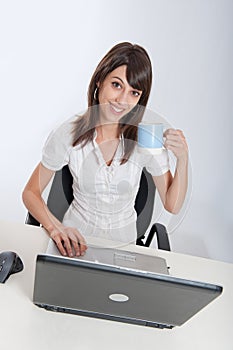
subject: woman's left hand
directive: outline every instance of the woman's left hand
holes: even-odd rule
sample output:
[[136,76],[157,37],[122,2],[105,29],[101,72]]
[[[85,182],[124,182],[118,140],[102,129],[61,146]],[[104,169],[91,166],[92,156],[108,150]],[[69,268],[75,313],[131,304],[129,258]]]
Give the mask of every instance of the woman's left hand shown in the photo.
[[164,133],[165,140],[164,145],[165,148],[172,151],[177,158],[177,159],[186,158],[188,155],[188,146],[184,135],[182,131],[178,129],[174,129],[170,128],[171,129],[167,129]]

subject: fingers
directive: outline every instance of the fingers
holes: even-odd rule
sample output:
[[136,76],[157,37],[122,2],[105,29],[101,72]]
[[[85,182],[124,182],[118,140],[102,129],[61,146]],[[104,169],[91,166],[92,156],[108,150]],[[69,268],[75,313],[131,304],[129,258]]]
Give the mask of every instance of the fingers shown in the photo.
[[[83,243],[75,239],[76,240],[72,239],[71,239],[73,250],[74,248],[74,252],[75,256],[81,256],[79,255],[83,256],[85,253],[87,249],[87,247],[86,243]],[[72,255],[72,252],[71,253]]]
[[164,133],[164,137],[166,138],[170,138],[179,137],[184,140],[185,140],[185,137],[182,130],[176,129],[169,128],[171,129],[167,129]]
[[84,255],[86,250],[87,250],[87,246],[85,241],[81,234],[74,228],[65,227],[62,231],[62,232],[57,230],[56,232],[51,232],[50,236],[54,241],[56,244],[60,252],[63,256],[67,256],[68,255],[70,257]]
[[85,244],[79,243],[79,252],[82,257],[85,253],[87,249],[87,245]]
[[60,252],[64,257],[65,255],[66,257],[67,253],[64,247],[60,236],[59,235],[53,236],[51,233],[51,238],[53,239],[57,246]]
[[164,144],[165,148],[166,148],[172,151],[175,155],[175,156],[179,158],[180,157],[186,156],[187,154],[188,149],[185,137],[182,131],[178,129],[167,129],[164,133],[165,140]]
[[[80,251],[79,244],[77,241],[73,240],[72,241],[72,246],[74,250],[74,255],[76,256],[80,256],[81,255]],[[69,256],[72,256],[73,252],[73,251],[71,251],[71,255]]]
[[84,238],[83,237],[76,229],[72,228],[67,228],[68,232],[68,236],[71,242],[74,249],[75,255],[78,256],[82,256],[84,255],[86,250],[87,250],[87,246]]
[[50,236],[54,241],[56,244],[61,254],[65,256],[73,256],[73,253],[69,238],[68,237],[67,235],[62,233],[58,231],[50,233]]
[[167,148],[174,147],[178,147],[178,148],[183,146],[182,143],[174,139],[174,140],[169,139],[165,141],[165,147]]
[[77,253],[80,253],[80,254],[82,257],[85,253],[87,249],[87,245],[84,238],[82,236],[79,232],[77,232],[78,240],[79,248],[79,252],[77,250]]

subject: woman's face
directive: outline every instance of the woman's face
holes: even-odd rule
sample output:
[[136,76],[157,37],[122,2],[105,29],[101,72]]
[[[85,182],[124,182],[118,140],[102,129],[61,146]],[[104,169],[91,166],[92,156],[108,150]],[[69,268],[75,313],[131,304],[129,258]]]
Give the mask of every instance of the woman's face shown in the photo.
[[99,93],[98,95],[100,107],[100,119],[101,123],[116,123],[125,115],[138,103],[142,93],[142,91],[135,89],[129,85],[126,76],[126,64],[117,68],[113,72],[109,73],[101,85],[97,84],[99,88]]

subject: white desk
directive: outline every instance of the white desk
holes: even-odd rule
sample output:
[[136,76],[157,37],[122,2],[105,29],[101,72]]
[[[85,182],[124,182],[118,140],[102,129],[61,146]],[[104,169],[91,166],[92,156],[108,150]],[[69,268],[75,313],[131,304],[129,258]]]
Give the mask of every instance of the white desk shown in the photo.
[[204,349],[233,350],[233,265],[206,259],[146,248],[132,246],[131,249],[161,256],[167,259],[168,264],[171,268],[170,273],[175,276],[213,283],[222,285],[224,289],[223,294],[183,325],[170,330],[163,330],[128,324],[73,315],[49,312],[39,308],[32,303],[32,299],[36,254],[46,252],[48,241],[48,235],[40,228],[17,223],[0,222],[0,252],[8,250],[16,251],[23,260],[25,267],[23,271],[11,276],[5,284],[0,284],[0,348],[8,350],[36,350],[41,349],[45,350],[76,349],[88,350],[105,349],[117,350],[158,349],[174,350],[179,349],[200,350]]

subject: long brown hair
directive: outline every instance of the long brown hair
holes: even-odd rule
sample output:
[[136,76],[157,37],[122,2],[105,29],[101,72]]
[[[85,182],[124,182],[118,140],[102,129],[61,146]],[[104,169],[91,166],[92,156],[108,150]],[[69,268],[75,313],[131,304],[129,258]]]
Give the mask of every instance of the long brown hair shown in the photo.
[[121,164],[125,163],[132,153],[135,143],[131,141],[137,141],[137,128],[138,124],[142,119],[145,108],[147,104],[151,88],[152,80],[152,68],[150,59],[148,54],[144,48],[136,44],[132,44],[128,42],[124,42],[116,45],[105,55],[98,65],[91,79],[88,90],[88,110],[74,122],[73,137],[73,146],[79,144],[86,145],[89,141],[93,140],[95,128],[99,122],[98,104],[99,106],[97,83],[101,86],[107,75],[117,68],[123,65],[127,65],[126,76],[129,85],[136,89],[142,91],[139,102],[131,111],[121,118],[119,122],[119,134],[124,135],[124,154],[121,161]]

